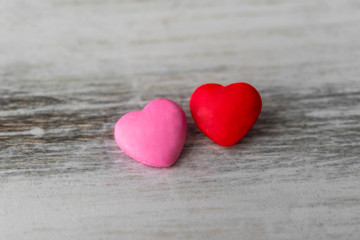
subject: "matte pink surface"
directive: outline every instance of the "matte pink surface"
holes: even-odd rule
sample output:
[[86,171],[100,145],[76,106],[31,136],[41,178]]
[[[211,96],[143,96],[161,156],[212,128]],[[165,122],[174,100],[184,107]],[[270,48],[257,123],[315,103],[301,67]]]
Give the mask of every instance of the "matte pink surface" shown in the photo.
[[139,162],[149,166],[160,167],[168,167],[175,163],[179,156],[185,142],[187,126],[186,117],[184,111],[179,105],[172,101],[167,99],[158,99],[151,102],[141,111],[135,111],[126,114],[119,119],[115,126],[114,134],[115,140],[119,147],[128,155]]

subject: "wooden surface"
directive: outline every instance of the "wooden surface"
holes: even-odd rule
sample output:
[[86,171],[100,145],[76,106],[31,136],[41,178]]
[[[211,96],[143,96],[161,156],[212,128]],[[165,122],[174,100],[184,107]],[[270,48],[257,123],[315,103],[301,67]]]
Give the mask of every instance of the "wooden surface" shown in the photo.
[[[358,0],[299,1],[263,0],[154,1],[86,0],[1,0],[0,8],[0,239],[277,239],[360,239],[360,4]],[[149,101],[160,97],[170,98],[184,106],[188,119],[187,141],[178,162],[171,168],[157,169],[139,164],[122,153],[115,144],[112,133],[115,121],[126,112],[140,109]],[[256,125],[240,143],[228,149],[215,145],[198,130],[190,116],[188,102],[192,91],[201,84],[211,82],[226,84],[245,80],[258,89],[263,99],[263,110]]]

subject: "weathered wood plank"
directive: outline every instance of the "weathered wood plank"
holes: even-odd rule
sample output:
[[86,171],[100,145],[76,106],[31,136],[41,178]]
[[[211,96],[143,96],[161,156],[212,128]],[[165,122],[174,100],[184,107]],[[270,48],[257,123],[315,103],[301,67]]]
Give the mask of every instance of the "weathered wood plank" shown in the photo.
[[[13,0],[0,2],[0,239],[120,239],[157,239],[161,238],[192,239],[358,239],[360,235],[360,73],[360,25],[359,4],[356,0],[334,1],[161,1],[98,1],[94,0],[38,1]],[[115,122],[124,113],[142,108],[148,101],[161,97],[170,98],[183,106],[188,118],[187,140],[179,160],[171,169],[157,169],[141,165],[127,157],[115,144],[112,133]],[[198,130],[190,116],[188,101],[193,90],[202,83],[215,82],[225,84],[244,80],[257,87],[263,99],[263,110],[258,121],[248,135],[238,144],[228,149],[215,145]]]

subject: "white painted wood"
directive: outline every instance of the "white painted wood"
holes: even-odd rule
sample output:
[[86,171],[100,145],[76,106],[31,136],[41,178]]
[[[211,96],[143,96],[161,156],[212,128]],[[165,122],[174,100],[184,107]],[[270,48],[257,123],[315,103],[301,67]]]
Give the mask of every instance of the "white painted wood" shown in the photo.
[[[358,0],[296,1],[266,0],[129,1],[111,0],[0,0],[0,239],[271,239],[359,239],[360,235],[360,67],[360,4]],[[112,134],[114,123],[124,113],[142,108],[147,102],[160,97],[169,98],[183,105],[189,121],[187,139],[182,155],[173,168],[159,169],[143,166],[123,154],[114,143]],[[188,101],[193,90],[203,83],[214,82],[225,84],[238,81],[248,81],[260,91],[264,104],[259,120],[246,138],[232,148],[225,148],[215,145],[196,128],[190,116]]]

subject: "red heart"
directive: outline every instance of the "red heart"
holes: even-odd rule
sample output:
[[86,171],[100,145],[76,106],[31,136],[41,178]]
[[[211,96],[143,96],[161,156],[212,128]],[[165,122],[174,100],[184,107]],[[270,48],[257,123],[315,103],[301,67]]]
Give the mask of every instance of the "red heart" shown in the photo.
[[193,119],[202,132],[216,143],[223,146],[232,146],[245,136],[254,124],[259,116],[262,106],[262,101],[259,93],[254,87],[246,83],[241,82],[239,83],[234,83],[225,87],[219,84],[214,84],[212,83],[203,85],[197,88],[192,95],[190,101],[190,108]]

